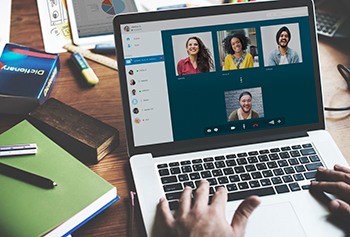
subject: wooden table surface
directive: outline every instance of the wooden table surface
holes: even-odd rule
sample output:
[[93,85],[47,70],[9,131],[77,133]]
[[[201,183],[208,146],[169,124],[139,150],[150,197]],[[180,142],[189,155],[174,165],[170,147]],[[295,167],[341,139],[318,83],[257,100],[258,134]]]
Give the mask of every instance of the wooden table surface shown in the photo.
[[[61,68],[50,96],[55,98],[120,130],[120,146],[96,165],[88,166],[94,171],[117,188],[120,199],[75,232],[72,236],[130,236],[130,204],[129,191],[134,190],[134,186],[127,154],[123,116],[119,86],[118,72],[109,68],[88,60],[89,65],[93,68],[100,80],[99,84],[92,88],[87,87],[74,66],[69,59],[71,53],[60,53],[60,60]],[[339,107],[350,105],[350,94],[347,89],[347,85],[336,69],[336,65],[340,63],[350,67],[350,62],[348,40],[320,38],[319,43],[324,101],[325,106]],[[11,30],[10,42],[40,50],[44,50],[36,0],[12,0]],[[336,142],[346,159],[350,164],[350,112],[326,112],[326,127]],[[22,115],[8,115],[0,114],[0,134],[24,119]],[[133,236],[145,236],[143,224],[138,206],[136,204]],[[306,102],[302,106],[309,106]],[[109,56],[114,59],[114,55]]]

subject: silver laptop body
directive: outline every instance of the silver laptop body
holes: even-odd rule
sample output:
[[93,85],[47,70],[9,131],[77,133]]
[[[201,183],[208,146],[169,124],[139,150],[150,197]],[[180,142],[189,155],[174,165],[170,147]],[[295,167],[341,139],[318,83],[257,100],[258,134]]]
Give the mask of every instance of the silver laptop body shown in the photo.
[[[211,196],[218,186],[225,186],[228,191],[228,201],[226,211],[227,221],[231,221],[234,211],[244,198],[253,194],[261,196],[262,203],[249,219],[246,236],[345,236],[345,227],[334,222],[327,209],[325,200],[330,197],[312,193],[308,190],[310,181],[314,179],[317,167],[321,165],[331,169],[334,164],[348,165],[332,138],[325,129],[320,79],[317,39],[315,31],[313,2],[306,0],[272,1],[142,13],[120,14],[113,19],[128,150],[132,172],[147,236],[152,236],[155,232],[154,221],[158,202],[161,197],[167,197],[173,211],[177,208],[179,195],[186,184],[196,189],[199,180],[204,178],[211,182]],[[203,69],[193,69],[189,64],[187,41],[193,39],[200,43],[201,50],[205,46],[211,65]],[[231,35],[244,34],[247,40],[243,62],[236,62],[223,42]],[[287,26],[290,36],[288,46],[291,50],[286,61],[279,59],[276,63],[279,29]],[[231,119],[242,109],[240,95],[250,92],[253,115],[243,120]]]

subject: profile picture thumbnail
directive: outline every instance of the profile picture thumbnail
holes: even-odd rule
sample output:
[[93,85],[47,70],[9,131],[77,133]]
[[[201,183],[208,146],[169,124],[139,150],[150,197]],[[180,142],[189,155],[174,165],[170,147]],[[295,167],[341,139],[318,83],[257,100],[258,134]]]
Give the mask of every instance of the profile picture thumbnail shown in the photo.
[[233,70],[250,68],[259,67],[258,49],[257,48],[256,32],[255,28],[245,28],[243,29],[239,29],[219,31],[217,32],[219,45],[218,45],[220,56],[220,64],[223,71],[229,70]]
[[277,25],[262,27],[261,28],[262,41],[264,54],[264,66],[276,66],[281,65],[302,63],[302,56],[300,39],[299,24],[297,23],[293,23],[291,24]]
[[212,36],[211,32],[206,32],[202,33],[197,33],[181,35],[173,35],[172,38],[174,54],[174,59],[176,71],[176,76],[202,73],[215,71],[215,66],[214,62],[213,49]]
[[229,91],[225,91],[225,98],[227,117],[227,121],[233,121],[251,119],[264,117],[264,113],[262,96],[262,92],[260,87],[256,88],[251,88]]
[[136,124],[140,124],[141,123],[141,119],[137,118],[136,117],[134,121]]

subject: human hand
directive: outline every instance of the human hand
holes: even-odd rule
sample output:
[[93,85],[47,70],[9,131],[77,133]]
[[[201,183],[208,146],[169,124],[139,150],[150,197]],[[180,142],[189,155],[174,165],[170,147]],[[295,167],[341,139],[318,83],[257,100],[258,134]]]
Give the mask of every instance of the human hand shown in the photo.
[[225,210],[227,199],[227,193],[226,189],[222,187],[217,190],[212,199],[211,205],[208,205],[209,197],[209,184],[206,180],[202,180],[194,195],[194,202],[191,208],[191,196],[192,190],[189,186],[185,188],[179,201],[179,208],[175,215],[172,214],[169,207],[168,202],[165,198],[161,198],[159,204],[160,212],[159,214],[163,217],[167,236],[202,236],[212,236],[210,237],[220,236],[243,237],[245,233],[246,225],[249,217],[253,211],[260,203],[260,198],[257,196],[251,196],[242,202],[237,209],[232,219],[231,225],[226,221]]
[[333,170],[322,167],[318,167],[316,178],[317,181],[311,181],[311,189],[319,191],[325,192],[336,195],[340,199],[335,199],[331,201],[328,205],[330,212],[341,218],[346,220],[350,220],[350,205],[347,203],[350,203],[350,169],[339,165],[335,165]]

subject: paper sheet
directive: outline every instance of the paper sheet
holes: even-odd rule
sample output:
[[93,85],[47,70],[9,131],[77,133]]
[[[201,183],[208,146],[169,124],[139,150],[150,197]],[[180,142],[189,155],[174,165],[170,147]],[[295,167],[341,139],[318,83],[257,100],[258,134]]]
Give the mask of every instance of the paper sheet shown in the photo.
[[66,6],[64,0],[37,0],[38,9],[41,27],[42,34],[44,43],[45,51],[51,53],[57,53],[66,52],[66,50],[62,48],[65,45],[72,42],[71,39],[69,24]]
[[2,3],[0,9],[0,52],[0,56],[1,56],[3,49],[6,43],[8,43],[10,39],[10,34],[11,14],[11,5],[12,1],[10,0],[5,0],[7,1],[2,1]]

